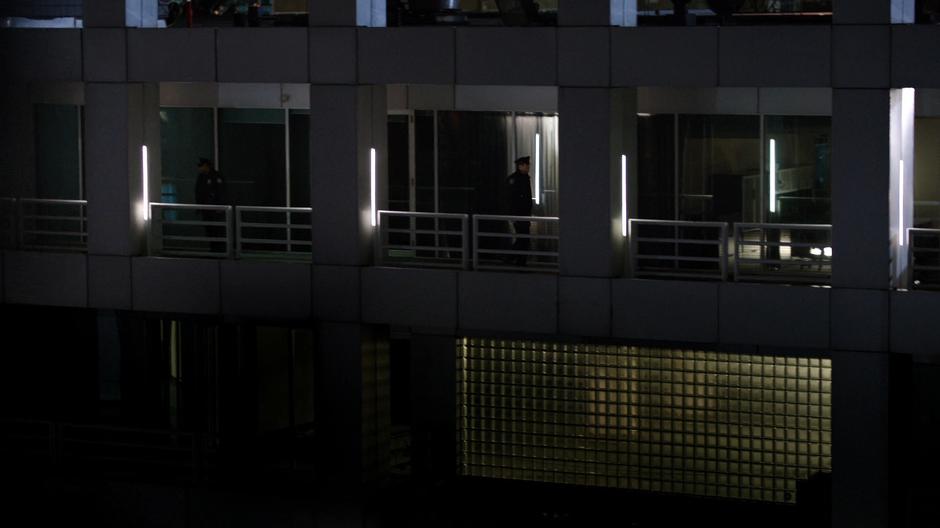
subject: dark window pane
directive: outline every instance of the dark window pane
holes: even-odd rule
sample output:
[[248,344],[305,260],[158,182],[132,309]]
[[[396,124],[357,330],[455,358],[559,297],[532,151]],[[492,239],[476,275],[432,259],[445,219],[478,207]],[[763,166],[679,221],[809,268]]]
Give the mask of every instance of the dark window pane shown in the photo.
[[161,122],[161,158],[162,174],[161,197],[158,201],[169,203],[195,203],[194,195],[198,160],[203,157],[211,160],[214,156],[213,137],[213,110],[209,108],[162,108],[160,112]]
[[37,104],[35,108],[36,176],[36,197],[48,199],[78,199],[82,196],[81,183],[80,107],[71,105]]
[[646,219],[662,219],[673,220],[675,213],[675,159],[674,155],[675,143],[674,124],[675,120],[673,115],[641,116],[638,120],[638,171],[639,175],[638,190],[638,217]]
[[310,155],[310,116],[308,111],[290,110],[290,206],[295,207],[310,207]]
[[284,206],[286,201],[285,165],[286,161],[284,123],[285,118],[284,111],[279,109],[219,109],[219,153],[221,160],[219,168],[226,180],[227,201],[234,205]]

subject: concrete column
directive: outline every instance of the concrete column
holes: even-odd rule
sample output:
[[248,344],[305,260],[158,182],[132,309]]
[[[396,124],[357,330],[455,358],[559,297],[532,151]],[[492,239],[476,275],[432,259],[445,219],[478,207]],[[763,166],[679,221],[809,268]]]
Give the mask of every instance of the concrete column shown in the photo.
[[310,26],[349,26],[372,27],[385,27],[387,14],[386,0],[308,0],[309,22]]
[[886,290],[889,286],[890,263],[892,242],[889,208],[891,177],[890,127],[891,99],[890,91],[886,89],[833,89],[832,142],[832,163],[833,287]]
[[833,352],[832,444],[833,448],[832,521],[833,528],[859,528],[892,526],[889,522],[890,482],[889,446],[890,418],[889,408],[891,360],[889,354],[873,353]]
[[332,323],[321,323],[317,325],[316,370],[316,413],[318,425],[318,468],[327,481],[342,487],[354,487],[382,476],[388,469],[390,437],[389,378],[387,339],[375,333],[371,328],[354,324]]
[[412,465],[419,476],[436,480],[452,478],[455,474],[457,441],[456,434],[456,345],[454,336],[414,335],[412,339],[411,357],[412,417],[413,458]]
[[558,23],[562,26],[637,26],[637,0],[559,0],[558,15]]
[[85,124],[84,131],[85,173],[88,208],[89,253],[96,255],[134,255],[142,251],[145,239],[146,209],[143,190],[143,146],[147,146],[149,197],[151,201],[158,201],[159,195],[160,146],[159,123],[159,89],[156,84],[88,83],[86,89]]
[[560,233],[561,273],[567,276],[600,277],[620,276],[623,271],[626,240],[623,236],[622,185],[622,154],[627,156],[627,216],[635,209],[637,133],[635,89],[580,88],[562,87],[559,91],[559,143],[564,146],[560,156],[561,187],[559,192],[561,227]]
[[386,143],[386,89],[380,86],[312,85],[310,98],[311,112],[310,140],[311,196],[314,264],[353,266],[369,264],[372,253],[373,216],[371,150],[376,150],[375,185],[375,210],[384,208],[387,152]]

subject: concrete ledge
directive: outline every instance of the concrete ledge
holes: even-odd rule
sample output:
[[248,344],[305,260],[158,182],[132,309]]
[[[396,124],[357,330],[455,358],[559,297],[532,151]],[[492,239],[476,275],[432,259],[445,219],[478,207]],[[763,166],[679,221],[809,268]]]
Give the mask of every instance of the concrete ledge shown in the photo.
[[831,81],[830,27],[818,26],[768,26],[764,27],[722,27],[719,31],[719,84],[723,86],[782,86],[829,86]]
[[358,40],[359,57],[358,64],[359,81],[368,84],[388,84],[403,83],[426,84],[455,84],[455,30],[451,28],[418,28],[359,29]]
[[368,323],[390,324],[424,328],[453,329],[457,328],[457,271],[371,267],[362,269],[362,320]]
[[227,314],[265,319],[289,319],[296,320],[309,318],[311,313],[311,267],[308,263],[262,262],[223,260],[221,264],[221,304],[223,313]]
[[547,28],[498,27],[500,28],[458,28],[456,40],[456,76],[458,84],[511,85],[552,85],[557,83],[556,28]]
[[718,28],[706,28],[658,27],[654,28],[621,28],[611,30],[611,81],[614,86],[718,86]]
[[78,29],[3,29],[0,33],[0,64],[4,64],[3,71],[4,81],[81,81],[83,68],[82,59],[82,31]]
[[807,348],[828,348],[830,344],[830,290],[825,288],[760,284],[726,283],[719,286],[719,334],[721,343]]
[[216,30],[209,28],[197,29],[131,29],[127,31],[128,80],[135,81],[163,82],[170,81],[192,82],[205,81],[214,81],[216,77]]
[[610,57],[611,53],[610,38],[610,32],[608,28],[558,28],[558,84],[565,86],[608,86],[610,82]]
[[315,265],[313,269],[312,280],[312,308],[314,319],[337,322],[360,322],[360,268],[352,266],[337,266]]
[[940,324],[938,324],[938,314],[940,314],[940,292],[911,292],[891,292],[890,296],[891,312],[891,351],[913,355],[918,361],[933,362],[940,360]]
[[27,304],[72,307],[84,307],[88,306],[87,269],[87,258],[85,254],[41,252],[5,251],[3,259],[4,302],[11,304]]
[[142,257],[132,258],[133,302],[134,310],[143,311],[215,315],[220,312],[220,262],[212,260]]
[[703,343],[713,343],[718,341],[718,308],[719,288],[718,283],[627,279],[612,280],[612,299],[613,311],[612,332],[615,337],[644,340],[681,341]]
[[132,295],[131,258],[118,256],[98,256],[90,255],[88,259],[88,306],[94,308],[125,310],[132,310]]
[[90,28],[83,31],[83,40],[82,45],[84,70],[83,77],[86,82],[124,82],[127,78],[127,50],[126,31],[122,28]]
[[893,87],[940,88],[940,26],[930,25],[896,25],[891,28],[892,41],[891,46],[891,83]]
[[357,32],[355,28],[335,28],[317,27],[309,29],[309,56],[310,82],[326,84],[355,84],[357,75]]
[[552,275],[516,273],[459,272],[459,327],[463,330],[473,330],[550,334],[557,332],[557,291],[558,277]]
[[887,351],[889,347],[889,322],[890,299],[888,291],[839,289],[831,290],[831,344],[833,349],[847,351]]
[[856,88],[887,88],[890,82],[891,35],[889,26],[832,26],[832,82],[835,87]]
[[309,79],[308,69],[309,65],[307,52],[309,43],[307,28],[229,28],[217,30],[217,74],[219,82],[296,83],[306,83]]
[[559,332],[566,335],[576,336],[607,337],[611,335],[611,280],[603,278],[559,277],[558,283],[559,309]]

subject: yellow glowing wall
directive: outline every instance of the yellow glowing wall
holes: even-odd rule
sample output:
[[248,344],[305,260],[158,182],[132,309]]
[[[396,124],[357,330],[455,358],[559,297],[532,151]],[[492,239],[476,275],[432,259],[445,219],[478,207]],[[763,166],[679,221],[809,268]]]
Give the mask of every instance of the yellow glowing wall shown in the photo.
[[820,471],[831,471],[831,359],[782,357],[657,348],[460,338],[457,342],[458,431],[460,440],[460,470],[463,475],[781,502],[796,502],[796,482]]

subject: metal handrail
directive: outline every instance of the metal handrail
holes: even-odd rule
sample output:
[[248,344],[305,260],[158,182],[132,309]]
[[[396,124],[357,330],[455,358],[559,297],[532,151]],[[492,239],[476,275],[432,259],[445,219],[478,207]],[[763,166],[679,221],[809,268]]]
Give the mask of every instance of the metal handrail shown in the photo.
[[[749,223],[736,223],[733,228],[734,252],[734,280],[739,281],[745,279],[754,281],[826,284],[831,280],[831,234],[832,226],[828,224]],[[792,240],[792,232],[819,232],[828,234],[825,241],[807,242],[797,242]],[[811,252],[810,257],[798,257],[790,253],[785,259],[783,252],[794,249],[810,248]],[[747,232],[759,231],[759,238],[751,241],[743,236]],[[777,240],[768,240],[767,232],[775,230],[779,232]],[[749,247],[756,248],[758,256],[751,256],[744,250]],[[791,240],[782,240],[784,231],[791,231]],[[817,249],[819,253],[812,253],[813,249]]]
[[[940,229],[907,228],[906,241],[908,248],[908,262],[910,267],[909,282],[908,286],[912,289],[940,289]],[[930,245],[926,246],[917,243],[923,240],[933,241]]]
[[[228,257],[232,256],[233,234],[231,227],[234,206],[220,205],[181,204],[151,202],[149,206],[150,210],[150,227],[148,231],[148,244],[151,254],[190,257]],[[188,220],[166,219],[162,213],[170,211],[184,211],[218,213],[224,214],[224,220]],[[202,227],[205,231],[204,235],[194,235],[189,227]],[[170,248],[165,244],[171,242]]]
[[[728,264],[727,237],[728,225],[723,222],[705,222],[644,219],[629,219],[629,232],[631,272],[634,277],[664,277],[721,280],[726,280]],[[649,237],[639,236],[638,231],[644,226],[672,228],[673,237]],[[717,237],[707,238],[691,238],[679,235],[685,228],[696,229],[717,230]],[[641,244],[647,247],[661,247],[671,245],[671,251],[649,252],[641,252]],[[710,246],[715,246],[715,255],[695,255]],[[665,263],[665,266],[652,265],[656,262]]]
[[[87,200],[23,198],[13,200],[16,205],[17,246],[23,249],[43,250],[87,251]],[[61,208],[78,207],[78,214],[61,215],[48,213],[29,213],[28,207],[46,206]]]
[[[249,254],[262,255],[276,255],[284,257],[296,257],[310,259],[312,250],[312,229],[309,217],[313,210],[308,207],[239,206],[235,206],[235,225],[236,255],[239,259]],[[286,222],[281,223],[261,222],[248,222],[244,217],[244,213],[271,213],[284,214]],[[246,230],[262,231],[266,232],[277,231],[283,232],[282,238],[264,237],[250,237],[246,234]],[[308,215],[307,223],[295,223],[292,218],[293,214]],[[268,248],[262,250],[249,248],[245,246]]]
[[[377,214],[377,235],[375,239],[375,260],[380,265],[387,265],[395,263],[424,267],[437,267],[469,269],[470,257],[468,247],[468,215],[456,213],[436,213],[380,210]],[[409,219],[407,228],[391,228],[391,222],[393,218]],[[459,230],[448,228],[441,229],[441,221],[459,222]],[[418,228],[419,220],[433,220],[432,228]],[[407,238],[407,241],[393,243],[393,239]],[[456,244],[452,244],[456,237],[460,237]]]
[[[514,232],[513,223],[518,222],[536,223],[536,227],[544,226],[557,226],[561,223],[559,217],[504,215],[472,215],[473,268],[477,270],[501,270],[559,272],[560,238],[559,234],[544,234],[538,233],[520,234]],[[481,239],[498,240],[507,240],[511,243],[519,239],[529,240],[530,249],[523,250],[481,247]],[[485,222],[498,221],[507,223],[507,231],[483,231],[480,227],[480,221]],[[544,241],[549,248],[530,248],[533,241],[537,244]],[[534,259],[531,265],[527,262],[530,257]]]

